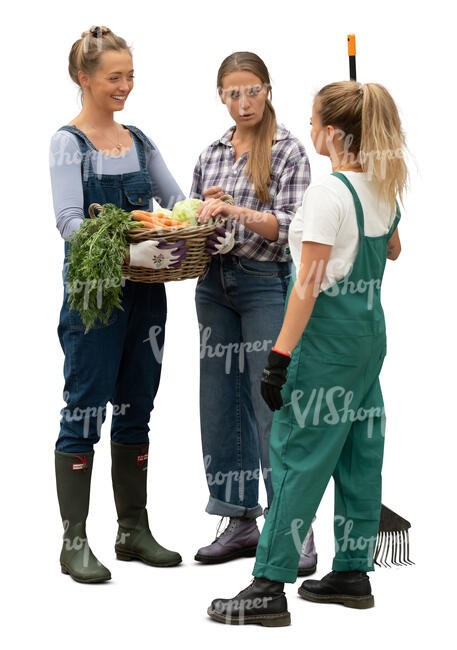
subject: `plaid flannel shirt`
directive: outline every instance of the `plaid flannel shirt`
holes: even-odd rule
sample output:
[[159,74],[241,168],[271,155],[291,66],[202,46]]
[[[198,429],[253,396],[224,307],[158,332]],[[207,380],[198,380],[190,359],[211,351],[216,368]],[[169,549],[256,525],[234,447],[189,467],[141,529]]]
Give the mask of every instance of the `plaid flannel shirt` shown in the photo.
[[264,261],[292,261],[288,245],[288,232],[290,223],[301,204],[303,195],[311,180],[309,161],[302,143],[296,138],[282,125],[277,125],[277,141],[272,145],[271,158],[271,183],[269,187],[270,203],[263,203],[257,198],[254,188],[244,173],[247,160],[248,152],[243,153],[235,162],[235,152],[231,139],[235,126],[227,130],[222,137],[211,144],[201,153],[194,170],[190,197],[204,199],[203,191],[212,186],[221,186],[224,192],[233,196],[235,205],[275,215],[279,225],[279,235],[276,241],[269,240],[247,228],[236,219],[232,219],[235,229],[235,244],[231,253],[238,256]]

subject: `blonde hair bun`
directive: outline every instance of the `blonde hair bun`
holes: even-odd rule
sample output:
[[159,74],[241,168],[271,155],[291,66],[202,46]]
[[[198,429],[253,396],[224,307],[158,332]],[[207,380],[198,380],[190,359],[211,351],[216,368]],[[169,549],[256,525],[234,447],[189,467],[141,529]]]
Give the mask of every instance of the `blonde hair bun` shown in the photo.
[[81,33],[81,38],[85,38],[87,36],[91,35],[95,37],[96,38],[101,37],[106,34],[110,33],[111,31],[108,27],[104,26],[91,26],[91,28],[90,29],[85,31]]

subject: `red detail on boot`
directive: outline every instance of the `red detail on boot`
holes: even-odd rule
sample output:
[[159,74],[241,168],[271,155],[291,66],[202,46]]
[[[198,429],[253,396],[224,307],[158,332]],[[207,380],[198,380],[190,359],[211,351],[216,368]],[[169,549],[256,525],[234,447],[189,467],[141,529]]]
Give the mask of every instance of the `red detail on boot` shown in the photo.
[[82,463],[73,463],[72,466],[72,470],[83,470],[85,473],[87,470],[87,462],[85,454],[83,457],[82,457],[75,455],[75,458],[79,459]]
[[137,466],[139,467],[143,467],[143,466],[148,459],[148,449],[149,445],[144,446],[146,447],[141,448],[140,452],[141,452],[137,457]]

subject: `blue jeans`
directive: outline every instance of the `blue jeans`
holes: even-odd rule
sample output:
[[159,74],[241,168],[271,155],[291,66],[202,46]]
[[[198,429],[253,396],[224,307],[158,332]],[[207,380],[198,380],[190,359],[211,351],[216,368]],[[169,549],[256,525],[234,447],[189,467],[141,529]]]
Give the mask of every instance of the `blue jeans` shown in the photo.
[[260,380],[270,349],[274,344],[282,326],[285,302],[290,276],[290,264],[286,262],[261,262],[229,254],[213,256],[208,271],[197,280],[196,305],[200,331],[200,412],[202,445],[206,475],[210,495],[206,512],[223,516],[238,516],[257,517],[263,512],[257,498],[259,477],[263,475],[269,506],[273,497],[269,451],[269,443],[273,414],[261,397]]
[[160,283],[152,284],[131,282],[127,280],[123,288],[122,304],[124,311],[114,309],[107,325],[97,322],[94,328],[84,335],[84,326],[77,311],[70,311],[65,289],[58,330],[60,342],[65,355],[64,372],[65,381],[64,396],[67,406],[61,412],[60,432],[56,444],[56,450],[71,453],[90,451],[100,438],[100,428],[105,419],[107,401],[111,402],[113,406],[111,437],[113,441],[124,444],[148,444],[149,420],[160,379],[166,317],[166,298],[164,285]]

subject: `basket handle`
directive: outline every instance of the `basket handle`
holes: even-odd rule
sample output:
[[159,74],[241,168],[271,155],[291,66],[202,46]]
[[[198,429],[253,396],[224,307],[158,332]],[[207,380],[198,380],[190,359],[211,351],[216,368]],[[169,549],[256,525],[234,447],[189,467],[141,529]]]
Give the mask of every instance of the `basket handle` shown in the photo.
[[88,210],[90,218],[94,218],[98,215],[95,214],[95,210],[97,210],[100,212],[103,208],[100,204],[96,203],[92,203],[91,205],[90,203]]
[[223,194],[219,199],[231,205],[235,205],[235,203],[234,199],[231,195],[227,194]]

